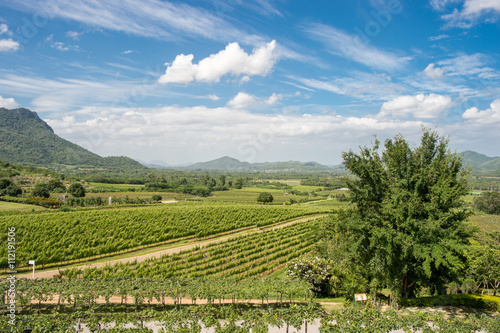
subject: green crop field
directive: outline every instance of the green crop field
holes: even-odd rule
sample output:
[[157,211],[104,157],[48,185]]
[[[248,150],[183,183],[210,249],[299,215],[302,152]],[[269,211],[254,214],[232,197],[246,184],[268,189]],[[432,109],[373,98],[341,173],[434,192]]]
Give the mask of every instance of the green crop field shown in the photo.
[[[86,269],[83,274],[85,278],[104,278],[109,279],[129,277],[150,278],[187,278],[214,277],[227,277],[244,278],[267,275],[280,268],[289,261],[311,251],[316,240],[315,234],[319,221],[301,222],[281,228],[235,237],[223,242],[210,244],[201,248],[197,247],[192,249],[169,255],[163,255],[159,258],[151,258],[139,263],[120,263],[100,268],[94,268]],[[62,273],[70,277],[74,277],[79,274],[79,268],[74,268]]]
[[[204,237],[250,226],[265,226],[297,217],[318,213],[331,212],[331,207],[319,206],[282,206],[227,204],[187,202],[173,205],[157,205],[153,206],[102,210],[89,210],[81,211],[0,216],[0,228],[6,230],[10,227],[16,227],[16,259],[20,264],[33,259],[42,265],[103,255],[146,246],[186,237]],[[0,252],[2,264],[6,264],[6,247],[1,247]],[[7,235],[2,233],[0,240],[5,243]]]
[[22,211],[28,211],[35,210],[35,211],[46,210],[43,207],[17,203],[0,201],[0,211],[7,211],[11,210]]

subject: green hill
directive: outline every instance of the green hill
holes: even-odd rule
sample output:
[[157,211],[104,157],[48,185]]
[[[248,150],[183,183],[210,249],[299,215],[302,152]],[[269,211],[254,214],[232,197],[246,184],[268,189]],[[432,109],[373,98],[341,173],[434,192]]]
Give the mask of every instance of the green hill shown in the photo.
[[185,169],[194,170],[221,170],[244,171],[316,171],[335,170],[339,168],[330,167],[314,162],[300,162],[296,161],[280,162],[253,163],[243,162],[227,156],[225,156],[217,159],[205,162],[201,162],[190,165]]
[[102,157],[87,150],[56,135],[48,124],[38,117],[37,113],[23,108],[9,110],[4,108],[0,108],[0,160],[12,163],[27,165],[50,167],[59,167],[62,165],[70,167],[82,167],[89,168],[130,170],[131,169],[146,169],[143,165],[127,157]]
[[465,165],[472,166],[470,167],[476,168],[480,167],[480,165],[493,159],[495,159],[491,157],[487,157],[489,156],[473,151],[468,150],[461,153],[460,154]]
[[490,157],[486,155],[469,150],[461,153],[460,154],[462,157],[464,165],[472,167],[473,172],[481,174],[492,174],[490,175],[496,174],[496,175],[500,174],[500,157]]
[[186,167],[186,169],[193,170],[233,170],[237,171],[250,170],[256,170],[250,163],[246,162],[242,162],[236,159],[226,156],[220,158],[213,160],[205,162],[199,162]]

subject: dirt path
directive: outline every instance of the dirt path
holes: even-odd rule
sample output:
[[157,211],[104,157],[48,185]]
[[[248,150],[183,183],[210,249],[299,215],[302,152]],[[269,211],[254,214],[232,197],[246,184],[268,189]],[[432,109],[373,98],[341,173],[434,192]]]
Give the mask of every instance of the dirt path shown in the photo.
[[[195,240],[189,244],[162,250],[146,254],[119,259],[112,259],[112,257],[108,260],[101,262],[90,263],[77,266],[79,268],[83,270],[89,268],[97,268],[118,263],[126,263],[135,260],[139,263],[153,257],[159,258],[163,255],[174,254],[185,250],[189,250],[198,247],[203,247],[210,244],[222,242],[239,235],[242,232],[236,232],[222,237],[206,240]],[[268,226],[242,231],[243,233],[248,234],[258,232],[262,232],[266,230],[272,230],[282,228],[297,223],[304,222],[320,218],[328,214],[316,214],[294,219]],[[53,270],[35,271],[35,278],[51,278],[59,273],[58,269],[51,269]],[[32,278],[32,273],[25,273],[23,274],[18,274],[16,278]]]

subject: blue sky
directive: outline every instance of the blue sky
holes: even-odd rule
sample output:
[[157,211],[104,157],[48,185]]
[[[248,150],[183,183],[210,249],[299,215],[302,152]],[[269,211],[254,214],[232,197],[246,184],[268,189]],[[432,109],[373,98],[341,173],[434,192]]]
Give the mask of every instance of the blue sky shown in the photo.
[[500,0],[317,0],[307,1],[279,0],[231,0],[167,1],[154,0],[46,1],[0,0],[0,108],[25,107],[37,112],[60,136],[103,156],[124,155],[146,162],[155,161],[176,164],[210,160],[226,155],[249,162],[296,160],[335,164],[341,163],[341,152],[371,144],[374,135],[383,140],[400,133],[417,145],[423,127],[429,127],[450,138],[450,148],[462,151],[470,149],[492,156],[499,156],[500,130]]

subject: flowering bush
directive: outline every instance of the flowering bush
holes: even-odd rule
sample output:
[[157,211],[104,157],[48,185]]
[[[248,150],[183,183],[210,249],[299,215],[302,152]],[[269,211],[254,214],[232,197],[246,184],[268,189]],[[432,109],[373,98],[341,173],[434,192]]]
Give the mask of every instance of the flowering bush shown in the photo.
[[327,260],[316,257],[307,256],[305,257],[298,258],[289,262],[287,266],[287,275],[296,278],[303,280],[311,285],[311,290],[317,295],[327,295],[329,290],[329,281],[332,274],[332,265]]

